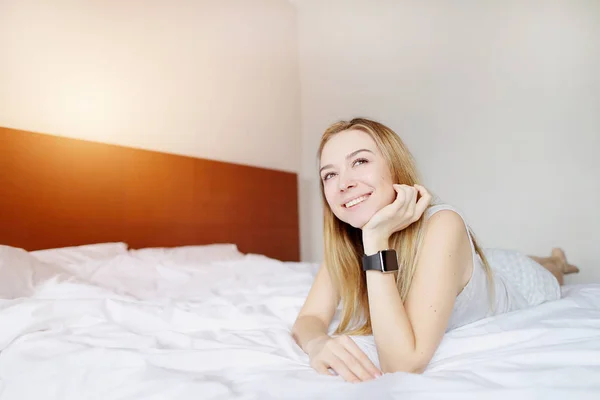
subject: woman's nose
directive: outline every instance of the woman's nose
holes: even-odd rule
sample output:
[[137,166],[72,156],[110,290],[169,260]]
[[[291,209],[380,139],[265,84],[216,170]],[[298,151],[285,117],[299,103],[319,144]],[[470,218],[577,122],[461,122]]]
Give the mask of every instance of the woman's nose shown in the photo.
[[347,176],[341,176],[339,180],[339,190],[343,192],[347,190],[356,186],[356,183],[351,177]]

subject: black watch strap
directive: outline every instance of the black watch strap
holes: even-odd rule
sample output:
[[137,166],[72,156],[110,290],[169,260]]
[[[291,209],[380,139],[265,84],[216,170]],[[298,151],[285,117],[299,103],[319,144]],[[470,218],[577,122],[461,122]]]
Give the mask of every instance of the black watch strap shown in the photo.
[[382,272],[393,272],[398,270],[398,264],[397,255],[395,250],[384,250],[376,253],[372,255],[364,255],[362,267],[363,271],[374,270]]

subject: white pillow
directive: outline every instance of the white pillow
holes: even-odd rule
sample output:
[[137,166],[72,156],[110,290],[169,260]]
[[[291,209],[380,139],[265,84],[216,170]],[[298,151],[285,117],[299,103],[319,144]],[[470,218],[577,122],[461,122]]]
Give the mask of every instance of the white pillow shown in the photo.
[[30,296],[37,285],[47,280],[61,275],[68,276],[67,272],[56,265],[49,263],[42,262],[23,249],[2,245],[0,245],[0,298],[11,299]]
[[127,254],[128,248],[128,244],[121,242],[116,242],[112,243],[102,243],[68,247],[48,249],[29,252],[39,260],[48,263],[59,265],[77,264],[93,260],[103,260],[111,258],[121,254]]
[[166,261],[180,264],[199,263],[203,264],[216,262],[238,260],[244,258],[244,254],[240,252],[235,244],[217,243],[218,244],[182,246],[167,248],[145,248],[134,250],[129,250],[130,255],[142,260],[152,262],[161,262]]

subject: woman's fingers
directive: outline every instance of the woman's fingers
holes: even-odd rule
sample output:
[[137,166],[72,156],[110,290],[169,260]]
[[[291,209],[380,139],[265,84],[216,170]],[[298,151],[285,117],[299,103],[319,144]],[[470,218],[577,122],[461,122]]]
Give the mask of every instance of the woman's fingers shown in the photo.
[[432,198],[430,193],[423,186],[415,184],[414,186],[418,191],[421,197],[416,203],[415,212],[416,219],[420,218],[430,204]]
[[345,363],[345,362],[337,357],[334,357],[330,363],[330,367],[339,375],[345,380],[349,382],[357,382],[361,381],[350,369]]
[[325,375],[328,375],[333,376],[334,374],[329,370],[329,366],[326,364],[322,362],[313,365],[313,367],[318,373]]
[[410,188],[409,186],[403,184],[394,185],[394,189],[395,189],[397,193],[396,200],[393,202],[396,203],[397,208],[395,214],[398,215],[404,215],[410,202],[411,197]]
[[342,335],[333,339],[328,342],[325,349],[316,358],[311,361],[311,366],[321,374],[330,374],[329,367],[345,380],[350,382],[369,381],[381,375],[381,373],[367,356],[349,336]]
[[402,207],[401,211],[403,215],[407,215],[410,208],[411,202],[413,202],[413,188],[407,185],[403,185],[403,189],[405,192],[405,198],[406,200]]
[[409,187],[410,193],[410,199],[407,203],[408,205],[406,211],[406,215],[409,216],[414,219],[417,200],[417,196],[418,190],[414,187]]
[[[394,188],[397,192],[397,196],[396,200],[399,203],[396,210],[394,214],[404,219],[408,219],[409,220],[413,218],[416,206],[416,201],[418,190],[414,187],[410,186],[402,184],[403,185],[394,185]],[[402,199],[401,203],[398,199]]]
[[395,184],[394,183],[393,187],[396,192],[396,197],[392,204],[394,204],[397,209],[397,211],[400,210],[405,203],[406,199],[406,193],[403,187],[405,185]]
[[375,376],[369,372],[357,358],[347,349],[344,348],[340,350],[340,354],[336,354],[338,357],[352,373],[362,381],[370,380],[375,378]]
[[362,366],[372,377],[382,376],[381,372],[369,358],[352,339],[348,338],[349,340],[345,345],[346,349]]

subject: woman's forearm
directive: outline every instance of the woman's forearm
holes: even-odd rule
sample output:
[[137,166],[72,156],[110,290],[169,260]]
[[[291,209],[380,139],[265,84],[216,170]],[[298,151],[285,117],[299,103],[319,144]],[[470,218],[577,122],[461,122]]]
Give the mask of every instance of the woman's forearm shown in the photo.
[[304,315],[298,317],[292,329],[292,336],[301,349],[307,354],[310,350],[310,342],[314,339],[325,336],[328,336],[328,328],[324,322],[318,317],[310,315]]
[[370,315],[373,333],[383,372],[394,372],[398,371],[413,372],[420,370],[421,366],[415,351],[415,336],[409,319],[398,292],[394,275],[381,273],[376,271],[367,271],[367,283]]
[[[416,346],[414,333],[409,319],[398,292],[394,274],[386,274],[376,271],[367,271],[366,276],[370,316],[374,339],[378,352],[382,369],[385,372],[403,371],[408,372],[416,372],[422,369],[415,351]],[[376,240],[367,239],[363,240],[365,254],[369,255],[388,248],[388,240]]]

